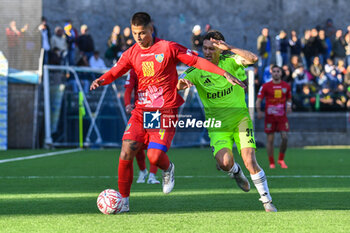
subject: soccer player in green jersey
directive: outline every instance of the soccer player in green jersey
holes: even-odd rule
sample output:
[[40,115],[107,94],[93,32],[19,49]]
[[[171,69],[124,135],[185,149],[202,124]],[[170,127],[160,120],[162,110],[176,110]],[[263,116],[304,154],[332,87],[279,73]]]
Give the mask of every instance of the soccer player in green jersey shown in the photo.
[[[205,117],[221,121],[221,125],[220,129],[214,128],[208,128],[208,132],[210,139],[210,144],[217,163],[220,168],[228,173],[230,177],[235,179],[239,187],[244,191],[248,192],[250,188],[249,182],[243,173],[240,167],[234,160],[232,148],[235,141],[237,148],[243,159],[244,163],[250,173],[251,178],[261,197],[259,200],[262,201],[264,207],[267,212],[277,212],[276,208],[272,203],[272,199],[270,195],[265,174],[263,170],[257,162],[255,154],[256,147],[253,132],[253,126],[245,100],[245,90],[241,87],[237,85],[233,85],[224,78],[218,75],[191,67],[181,75],[177,87],[180,91],[195,85],[205,110]],[[226,43],[223,35],[217,31],[210,31],[204,36],[203,47],[203,52],[205,58],[244,82],[248,82],[244,68],[250,64],[254,64],[258,59],[256,55],[251,52],[231,46]],[[229,51],[234,54],[223,55],[222,51]]]

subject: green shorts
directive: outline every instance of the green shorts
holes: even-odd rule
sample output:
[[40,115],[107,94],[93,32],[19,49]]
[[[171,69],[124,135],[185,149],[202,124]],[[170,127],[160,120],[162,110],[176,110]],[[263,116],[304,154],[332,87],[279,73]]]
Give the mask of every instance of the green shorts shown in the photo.
[[213,155],[216,156],[217,152],[224,148],[227,148],[231,151],[233,147],[233,143],[236,143],[237,149],[240,154],[242,148],[256,148],[253,129],[253,123],[249,117],[244,117],[239,122],[235,124],[230,132],[223,132],[213,131],[209,132],[210,141],[210,145],[212,148]]

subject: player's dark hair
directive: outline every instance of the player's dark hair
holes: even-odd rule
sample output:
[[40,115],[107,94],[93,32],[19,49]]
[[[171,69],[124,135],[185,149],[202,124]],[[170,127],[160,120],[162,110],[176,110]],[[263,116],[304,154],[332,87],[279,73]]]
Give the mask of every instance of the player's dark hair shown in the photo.
[[277,64],[273,64],[271,68],[271,70],[275,68],[281,69],[280,70],[283,74],[283,69],[279,66]]
[[131,20],[131,24],[137,26],[144,26],[144,27],[148,26],[151,22],[151,18],[149,14],[145,12],[138,12],[133,15]]
[[209,30],[211,31],[207,32],[203,38],[203,40],[210,40],[212,38],[216,40],[220,40],[225,41],[225,39],[223,35],[219,31],[213,30]]

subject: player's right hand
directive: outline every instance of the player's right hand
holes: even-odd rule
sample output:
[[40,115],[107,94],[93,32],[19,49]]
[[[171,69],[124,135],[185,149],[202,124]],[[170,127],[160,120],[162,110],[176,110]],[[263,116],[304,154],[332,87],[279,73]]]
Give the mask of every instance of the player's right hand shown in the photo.
[[90,91],[95,89],[100,86],[101,86],[101,84],[105,81],[103,80],[95,79],[90,86]]
[[226,72],[225,71],[224,76],[232,85],[236,85],[237,84],[243,88],[244,88],[245,90],[246,86],[243,82],[232,75],[230,73]]
[[183,90],[189,88],[193,86],[193,83],[186,79],[180,79],[178,80],[177,89],[179,90]]
[[264,115],[265,114],[261,111],[256,112],[258,113],[257,117],[259,118],[257,119],[262,119]]

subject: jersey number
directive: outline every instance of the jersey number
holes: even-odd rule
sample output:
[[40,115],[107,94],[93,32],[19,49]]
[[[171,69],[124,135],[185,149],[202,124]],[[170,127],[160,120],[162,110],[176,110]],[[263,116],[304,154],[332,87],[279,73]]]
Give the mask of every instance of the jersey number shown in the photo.
[[251,129],[247,128],[246,130],[247,134],[246,135],[247,137],[251,136],[252,138],[253,134],[253,129]]
[[159,131],[161,141],[162,140],[163,140],[165,132],[165,129],[160,129]]

